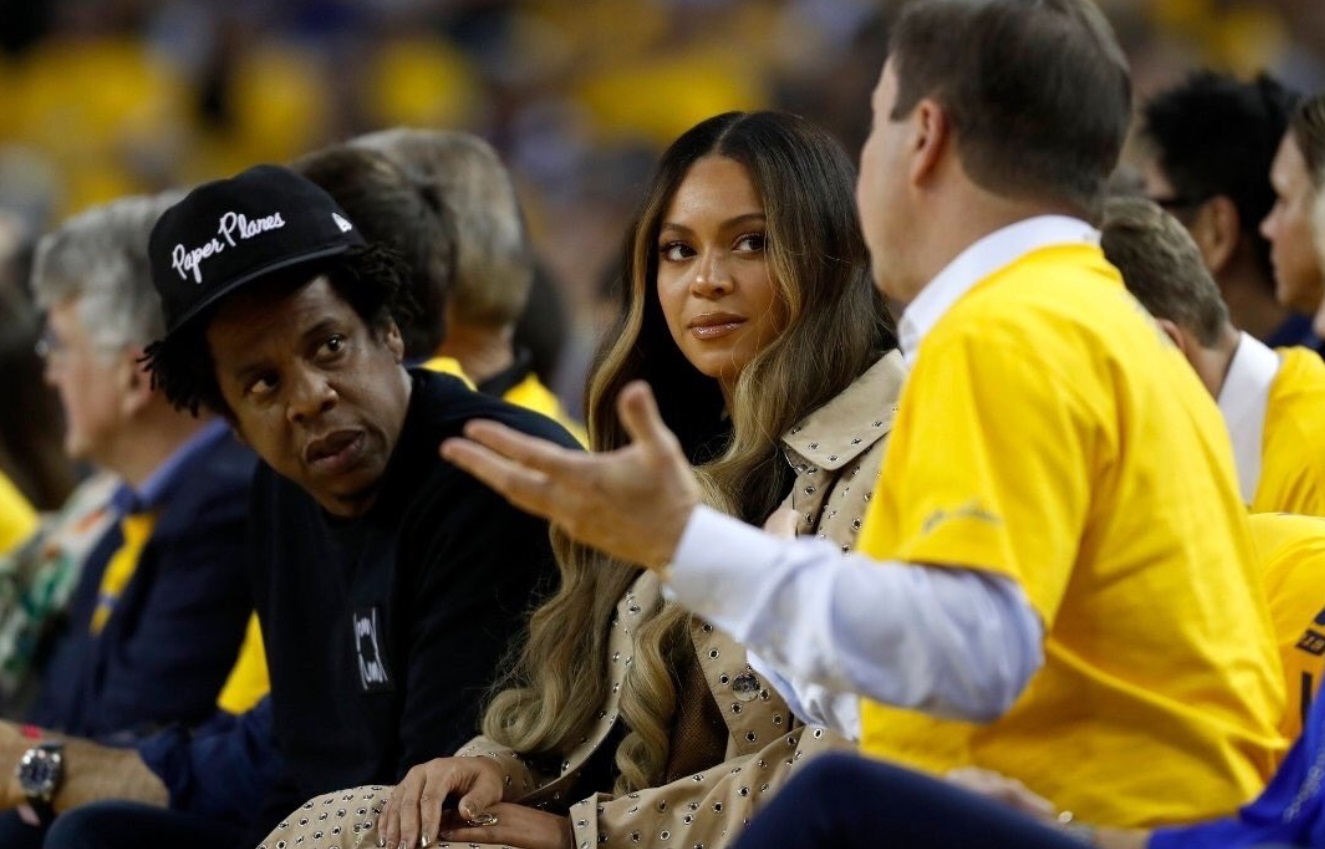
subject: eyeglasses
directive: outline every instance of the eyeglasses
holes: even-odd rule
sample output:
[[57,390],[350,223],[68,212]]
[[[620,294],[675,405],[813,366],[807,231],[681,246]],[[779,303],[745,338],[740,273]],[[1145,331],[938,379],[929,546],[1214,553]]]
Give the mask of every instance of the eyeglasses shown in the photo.
[[[56,336],[48,327],[34,345],[34,353],[46,363],[55,363],[61,361],[67,356],[71,349]],[[116,352],[124,349],[124,345],[105,342],[91,342],[83,346],[83,350],[102,352]]]
[[34,345],[34,352],[37,357],[45,361],[59,358],[65,350],[59,339],[49,330],[45,330]]

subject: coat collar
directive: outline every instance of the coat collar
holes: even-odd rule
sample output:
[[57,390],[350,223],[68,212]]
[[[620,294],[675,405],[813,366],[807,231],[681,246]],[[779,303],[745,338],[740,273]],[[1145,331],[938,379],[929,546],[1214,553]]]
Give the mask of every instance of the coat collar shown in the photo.
[[863,373],[845,390],[790,429],[782,438],[789,462],[800,471],[799,466],[807,464],[830,471],[842,468],[866,451],[889,431],[897,408],[897,401],[907,370],[901,354],[894,349]]

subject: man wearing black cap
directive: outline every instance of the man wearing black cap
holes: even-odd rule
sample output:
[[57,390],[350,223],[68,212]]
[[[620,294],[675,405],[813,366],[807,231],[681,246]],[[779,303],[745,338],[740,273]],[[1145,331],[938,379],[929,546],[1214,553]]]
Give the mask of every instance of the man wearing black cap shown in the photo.
[[439,436],[458,433],[468,418],[497,415],[518,429],[573,446],[575,440],[550,421],[470,392],[460,381],[402,367],[403,345],[395,316],[402,315],[405,268],[395,256],[365,241],[326,193],[286,169],[259,166],[234,178],[200,187],[163,215],[151,237],[150,254],[167,321],[167,336],[150,351],[152,372],[174,404],[216,409],[265,462],[255,481],[252,581],[271,668],[276,735],[286,762],[284,799],[274,803],[277,816],[317,792],[396,778],[413,764],[453,751],[474,733],[479,704],[540,582],[550,582],[553,564],[545,523],[532,519],[436,455]]
[[[167,335],[147,350],[152,375],[177,407],[214,409],[264,461],[253,484],[251,579],[271,671],[274,738],[285,767],[255,826],[262,833],[307,798],[337,788],[397,780],[412,765],[453,751],[475,734],[478,709],[536,592],[552,582],[554,564],[546,524],[510,507],[495,493],[438,457],[437,443],[475,417],[494,417],[524,431],[573,447],[575,440],[552,421],[471,391],[453,377],[405,369],[398,319],[406,317],[405,268],[396,254],[365,242],[343,211],[322,190],[285,168],[258,166],[234,178],[201,186],[160,217],[148,250],[166,318]],[[348,802],[344,811],[327,811],[327,832],[352,827],[358,810]]]

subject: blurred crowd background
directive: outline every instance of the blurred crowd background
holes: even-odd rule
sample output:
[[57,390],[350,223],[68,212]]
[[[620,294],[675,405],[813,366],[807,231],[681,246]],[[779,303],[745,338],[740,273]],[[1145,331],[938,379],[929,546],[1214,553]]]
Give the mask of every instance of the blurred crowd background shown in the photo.
[[[27,244],[61,217],[115,197],[226,176],[259,161],[284,162],[308,150],[374,128],[403,124],[471,130],[495,144],[515,174],[547,286],[532,306],[542,325],[564,328],[557,388],[574,405],[618,247],[641,188],[661,147],[697,121],[723,110],[780,107],[800,113],[831,129],[854,156],[871,119],[866,105],[880,67],[888,21],[902,0],[0,0],[0,267],[11,280],[23,277]],[[1325,0],[1101,0],[1131,57],[1139,99],[1201,65],[1248,74],[1265,69],[1306,92],[1325,88]]]

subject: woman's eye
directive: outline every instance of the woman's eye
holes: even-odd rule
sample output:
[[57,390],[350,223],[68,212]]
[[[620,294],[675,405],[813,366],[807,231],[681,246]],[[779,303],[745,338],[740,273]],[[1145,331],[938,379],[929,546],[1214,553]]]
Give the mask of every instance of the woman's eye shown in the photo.
[[685,244],[681,242],[669,242],[659,246],[659,251],[661,258],[665,261],[674,262],[683,260],[693,255],[693,251]]
[[766,236],[762,233],[754,233],[741,236],[736,243],[736,250],[746,252],[762,252],[766,246]]

